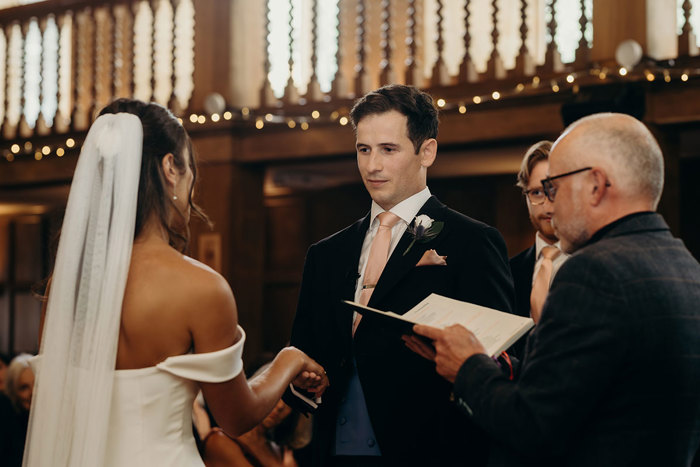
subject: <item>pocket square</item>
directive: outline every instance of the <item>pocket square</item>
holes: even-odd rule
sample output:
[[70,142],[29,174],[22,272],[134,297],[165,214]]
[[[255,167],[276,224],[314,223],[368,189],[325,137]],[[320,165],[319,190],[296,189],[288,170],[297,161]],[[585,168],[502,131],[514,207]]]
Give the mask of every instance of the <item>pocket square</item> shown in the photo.
[[443,266],[447,266],[446,256],[441,256],[437,254],[436,250],[431,249],[426,251],[425,251],[423,255],[419,261],[416,265],[416,267],[423,266],[436,266],[438,265]]

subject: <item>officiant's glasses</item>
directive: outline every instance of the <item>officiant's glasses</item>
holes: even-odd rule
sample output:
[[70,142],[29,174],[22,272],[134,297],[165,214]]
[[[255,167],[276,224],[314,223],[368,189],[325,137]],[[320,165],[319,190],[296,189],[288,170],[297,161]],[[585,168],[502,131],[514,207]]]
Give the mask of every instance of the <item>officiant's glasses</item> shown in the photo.
[[552,182],[557,179],[572,175],[586,171],[591,169],[594,167],[587,167],[568,172],[552,177],[548,177],[541,180],[544,193],[549,201],[553,202],[557,192],[557,188]]

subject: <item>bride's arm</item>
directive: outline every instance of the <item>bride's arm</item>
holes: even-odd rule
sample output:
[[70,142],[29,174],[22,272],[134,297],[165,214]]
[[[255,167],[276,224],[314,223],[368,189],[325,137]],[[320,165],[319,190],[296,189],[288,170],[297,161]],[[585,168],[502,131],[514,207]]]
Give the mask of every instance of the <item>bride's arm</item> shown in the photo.
[[[328,384],[323,368],[301,351],[292,347],[287,347],[277,355],[268,369],[249,383],[242,372],[230,381],[219,383],[200,383],[205,399],[217,422],[229,435],[236,436],[250,430],[262,420],[275,406],[290,382],[294,381],[320,394]],[[211,282],[205,287],[206,297],[200,295],[191,326],[192,334],[196,352],[209,352],[228,347],[240,339],[237,333],[237,311],[235,301],[229,286],[224,279],[219,276],[215,284]]]

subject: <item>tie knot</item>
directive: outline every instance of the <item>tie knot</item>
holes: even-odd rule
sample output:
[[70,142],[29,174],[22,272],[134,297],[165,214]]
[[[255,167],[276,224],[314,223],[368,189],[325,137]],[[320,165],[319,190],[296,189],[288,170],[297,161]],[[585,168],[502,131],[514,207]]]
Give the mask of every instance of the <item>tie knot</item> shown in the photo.
[[542,257],[546,259],[553,260],[562,252],[555,246],[553,246],[549,245],[551,246],[546,246],[542,249],[541,254]]
[[390,211],[386,211],[378,214],[378,218],[380,222],[380,227],[392,228],[401,218]]

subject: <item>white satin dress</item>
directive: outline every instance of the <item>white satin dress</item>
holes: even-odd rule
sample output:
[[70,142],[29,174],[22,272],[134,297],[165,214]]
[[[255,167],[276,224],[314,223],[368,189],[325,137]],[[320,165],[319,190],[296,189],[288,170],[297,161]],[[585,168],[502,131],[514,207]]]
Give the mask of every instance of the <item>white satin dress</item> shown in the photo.
[[109,430],[104,467],[185,467],[204,466],[196,447],[192,429],[192,406],[199,389],[197,382],[217,383],[231,380],[242,371],[242,353],[245,337],[243,329],[239,327],[241,339],[231,347],[210,353],[189,354],[170,357],[153,367],[130,370],[119,370],[115,372]]

